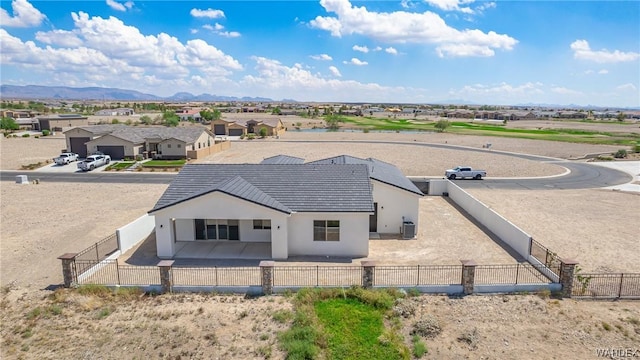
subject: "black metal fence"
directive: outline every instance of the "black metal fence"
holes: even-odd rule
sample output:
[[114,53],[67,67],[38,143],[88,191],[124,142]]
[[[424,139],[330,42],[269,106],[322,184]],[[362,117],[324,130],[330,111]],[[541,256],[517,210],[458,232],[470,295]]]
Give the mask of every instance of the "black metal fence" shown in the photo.
[[475,269],[475,274],[474,283],[478,285],[495,285],[518,284],[543,284],[551,282],[542,272],[546,267],[543,265],[534,265],[526,263],[517,263],[519,264],[497,265],[478,265]]
[[281,266],[273,268],[273,282],[274,286],[310,287],[333,286],[341,286],[362,285],[362,267],[358,266]]
[[640,273],[579,273],[574,276],[573,282],[572,293],[572,297],[589,298],[617,298],[640,299]]
[[174,285],[179,286],[252,286],[261,284],[261,275],[259,267],[172,267],[172,281]]
[[530,254],[541,263],[543,264],[551,271],[557,276],[560,276],[561,270],[561,266],[562,262],[559,256],[535,240],[531,238],[531,243]]
[[376,266],[374,276],[374,286],[417,286],[440,285],[460,285],[462,280],[462,265],[414,265],[410,266]]
[[77,275],[80,275],[88,270],[91,267],[82,266],[78,265],[78,261],[88,266],[92,262],[99,262],[105,259],[119,249],[118,246],[117,236],[115,233],[97,242],[93,245],[77,253],[75,257],[76,261],[76,271]]

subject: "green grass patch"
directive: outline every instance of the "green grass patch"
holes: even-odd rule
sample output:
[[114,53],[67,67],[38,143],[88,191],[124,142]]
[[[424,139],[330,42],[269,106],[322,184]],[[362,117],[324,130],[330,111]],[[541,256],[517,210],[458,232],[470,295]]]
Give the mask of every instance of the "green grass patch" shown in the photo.
[[402,295],[396,290],[367,290],[357,287],[346,289],[304,289],[298,292],[294,300],[295,312],[291,328],[278,335],[280,346],[287,354],[287,359],[314,359],[318,358],[341,359],[409,359],[410,353],[401,336],[396,321],[392,328],[385,327],[385,320],[394,316],[391,310],[396,300]]
[[109,165],[105,170],[122,170],[131,167],[131,166],[136,163],[133,161],[123,161],[115,163]]
[[180,160],[151,160],[144,163],[143,164],[144,167],[174,167],[181,166],[185,165],[186,161],[186,160],[182,159]]
[[416,358],[422,358],[428,351],[427,347],[425,343],[419,336],[415,335],[412,337],[413,351],[413,356]]

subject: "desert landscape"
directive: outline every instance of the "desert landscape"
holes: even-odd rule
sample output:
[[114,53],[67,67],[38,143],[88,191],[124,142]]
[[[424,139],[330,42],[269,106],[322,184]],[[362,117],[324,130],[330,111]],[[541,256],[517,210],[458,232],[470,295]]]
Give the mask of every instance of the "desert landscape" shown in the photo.
[[[288,321],[274,320],[275,311],[292,309],[287,296],[273,296],[248,299],[237,295],[173,294],[151,297],[140,294],[124,300],[62,289],[51,291],[62,279],[58,254],[82,250],[148,211],[165,189],[166,185],[124,184],[46,183],[23,185],[3,181],[0,185],[0,242],[2,298],[1,313],[2,329],[2,357],[31,359],[84,358],[284,358],[284,353],[277,346],[275,334],[288,326]],[[640,340],[640,303],[631,301],[597,302],[551,299],[544,295],[470,296],[459,299],[436,296],[412,297],[418,310],[414,316],[406,319],[406,326],[426,315],[435,316],[443,325],[443,333],[427,342],[429,350],[426,358],[566,358],[566,353],[576,358],[593,358],[597,347],[636,348]],[[557,164],[535,162],[502,155],[500,151],[535,154],[563,159],[615,151],[618,147],[443,134],[361,133],[314,133],[289,131],[278,139],[233,142],[231,149],[198,161],[231,163],[256,162],[273,155],[286,154],[312,160],[340,154],[376,158],[396,164],[408,175],[441,177],[445,168],[461,164],[485,168],[493,177],[527,177],[560,175],[566,170]],[[578,260],[583,271],[638,272],[637,256],[640,252],[636,225],[640,220],[639,194],[601,190],[494,191],[477,189],[468,191],[561,256]],[[64,148],[64,137],[26,138],[0,139],[0,170],[15,170],[24,165],[47,161]],[[384,143],[388,141],[460,145],[480,150],[473,152]],[[437,227],[446,229],[448,217],[428,211],[445,205],[426,197],[424,216],[433,218]],[[477,342],[471,345],[457,340],[460,334],[476,328]],[[428,235],[450,236],[430,229]],[[492,143],[490,151],[481,147],[486,143]],[[337,141],[329,145],[316,140]],[[366,144],[356,141],[375,141],[380,143]]]

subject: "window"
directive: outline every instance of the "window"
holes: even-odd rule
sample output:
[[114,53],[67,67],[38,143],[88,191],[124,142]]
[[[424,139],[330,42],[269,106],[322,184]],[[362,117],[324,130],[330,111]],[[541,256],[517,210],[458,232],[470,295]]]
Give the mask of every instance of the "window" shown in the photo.
[[313,224],[314,228],[313,227],[314,236],[313,241],[340,241],[340,220],[314,220]]
[[194,219],[195,229],[196,234],[195,235],[196,240],[239,240],[238,229],[238,221],[236,220]]
[[181,148],[181,144],[177,144],[177,148]]
[[171,144],[167,144],[167,148],[171,148]]
[[198,149],[202,148],[201,147],[201,143],[199,141],[198,143]]
[[253,229],[263,229],[261,230],[271,229],[271,222],[272,221],[264,219],[266,220],[253,220]]

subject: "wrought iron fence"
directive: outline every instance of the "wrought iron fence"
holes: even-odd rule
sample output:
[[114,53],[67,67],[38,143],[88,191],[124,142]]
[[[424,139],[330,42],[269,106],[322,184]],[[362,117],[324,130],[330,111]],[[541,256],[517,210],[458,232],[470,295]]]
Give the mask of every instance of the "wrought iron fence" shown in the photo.
[[519,264],[497,265],[480,265],[476,266],[475,271],[474,283],[477,285],[495,285],[518,284],[547,284],[551,281],[540,271],[545,269],[545,265],[534,265],[526,263],[517,263]]
[[172,267],[172,278],[174,286],[252,286],[261,284],[261,275],[259,267]]
[[574,276],[572,291],[572,296],[586,298],[640,298],[640,273],[579,273]]
[[[78,261],[82,262],[93,261],[101,262],[100,261],[105,259],[114,252],[118,250],[118,245],[117,236],[115,233],[97,242],[93,245],[83,250],[76,254],[75,258],[77,263]],[[83,273],[90,268],[76,266],[76,270],[78,275]]]
[[462,280],[462,265],[413,265],[411,266],[376,266],[374,276],[374,286],[416,286],[461,284]]
[[531,238],[531,242],[530,255],[531,255],[544,265],[557,276],[560,276],[562,262],[559,256],[535,240]]
[[310,287],[333,286],[341,286],[362,285],[362,267],[358,266],[278,266],[273,268],[273,282],[274,286],[293,286]]

